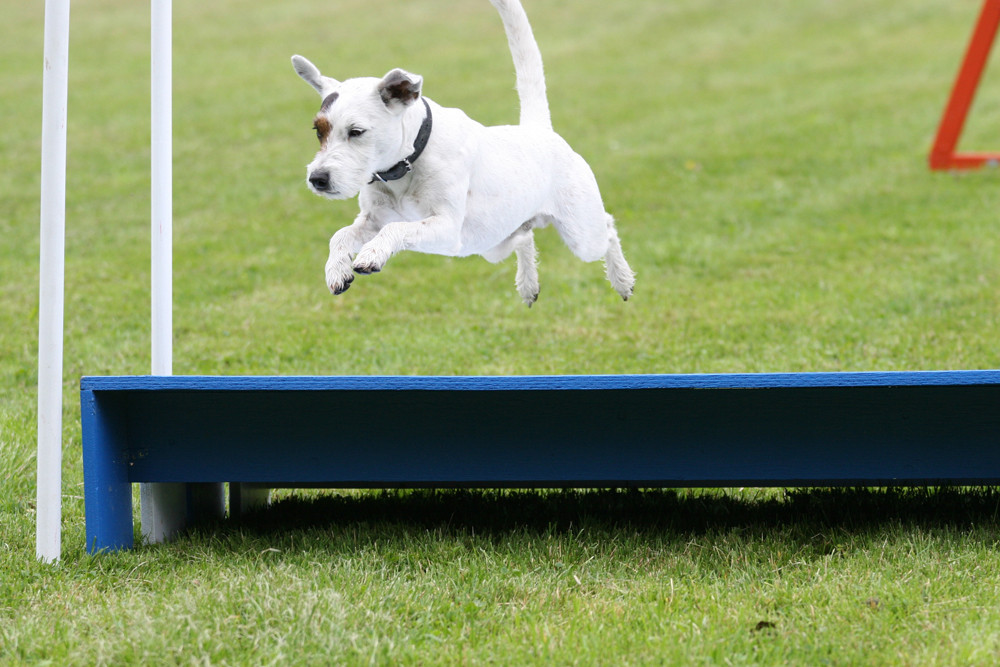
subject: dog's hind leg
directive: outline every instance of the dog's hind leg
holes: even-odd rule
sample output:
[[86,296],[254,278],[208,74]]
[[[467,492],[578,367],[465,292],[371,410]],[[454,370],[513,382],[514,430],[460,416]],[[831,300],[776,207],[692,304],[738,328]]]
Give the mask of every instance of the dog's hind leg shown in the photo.
[[525,304],[530,308],[537,299],[540,291],[537,263],[537,252],[534,242],[534,237],[532,231],[527,231],[523,236],[523,241],[515,247],[515,253],[517,260],[517,268],[515,280],[515,285]]
[[604,211],[599,196],[594,193],[586,193],[576,192],[578,196],[564,199],[561,209],[557,215],[553,216],[553,223],[565,243],[575,255],[585,262],[592,262],[600,259],[604,260],[608,280],[619,295],[627,301],[633,293],[635,277],[623,254],[613,217]]
[[604,260],[607,278],[613,287],[626,302],[633,293],[635,281],[635,275],[625,259],[614,223],[614,219],[610,214],[606,214],[607,218],[608,244],[608,249],[604,256]]
[[529,307],[537,300],[540,288],[537,267],[537,256],[532,229],[533,223],[529,221],[516,231],[502,243],[489,251],[483,254],[484,258],[493,263],[500,262],[514,252],[517,259],[517,268],[515,280],[515,284],[520,295],[525,304]]

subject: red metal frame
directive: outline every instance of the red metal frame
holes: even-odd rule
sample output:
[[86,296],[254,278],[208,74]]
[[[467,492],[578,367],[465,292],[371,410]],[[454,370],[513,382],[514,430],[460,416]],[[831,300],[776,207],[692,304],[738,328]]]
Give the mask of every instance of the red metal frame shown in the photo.
[[990,153],[956,153],[957,144],[982,74],[985,68],[1000,22],[1000,0],[985,0],[941,121],[929,158],[930,167],[935,170],[952,169],[969,169],[1000,164],[1000,152]]

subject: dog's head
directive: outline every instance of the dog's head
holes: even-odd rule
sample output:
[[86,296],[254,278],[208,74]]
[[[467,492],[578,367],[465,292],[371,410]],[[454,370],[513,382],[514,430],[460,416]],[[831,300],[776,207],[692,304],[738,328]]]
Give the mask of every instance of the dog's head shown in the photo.
[[356,196],[364,185],[370,182],[374,173],[395,164],[404,153],[403,115],[406,110],[421,97],[422,78],[399,69],[392,70],[382,78],[354,78],[341,82],[322,75],[316,66],[302,56],[296,55],[291,59],[296,72],[318,92],[323,101],[314,121],[314,128],[320,143],[320,149],[307,168],[307,177],[310,189],[322,196],[333,199],[347,199]]

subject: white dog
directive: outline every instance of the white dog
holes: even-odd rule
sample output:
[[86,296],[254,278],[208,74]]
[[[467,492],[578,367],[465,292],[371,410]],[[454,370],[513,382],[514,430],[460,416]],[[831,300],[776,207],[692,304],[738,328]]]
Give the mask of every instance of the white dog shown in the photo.
[[623,255],[612,216],[605,212],[596,180],[589,166],[552,128],[546,95],[542,60],[527,17],[518,0],[491,0],[502,18],[514,62],[521,109],[518,126],[483,127],[458,109],[442,107],[421,95],[422,77],[396,68],[381,78],[355,78],[339,82],[324,75],[301,55],[291,58],[296,72],[324,98],[314,123],[321,148],[308,167],[308,186],[319,195],[332,199],[347,199],[359,194],[360,212],[354,223],[336,232],[331,239],[325,277],[330,290],[337,295],[349,288],[355,274],[379,272],[395,252],[408,250],[452,256],[480,255],[495,263],[514,253],[517,258],[516,287],[528,307],[537,299],[539,290],[533,229],[552,224],[576,257],[588,262],[604,258],[608,280],[624,300],[631,296],[635,278]]

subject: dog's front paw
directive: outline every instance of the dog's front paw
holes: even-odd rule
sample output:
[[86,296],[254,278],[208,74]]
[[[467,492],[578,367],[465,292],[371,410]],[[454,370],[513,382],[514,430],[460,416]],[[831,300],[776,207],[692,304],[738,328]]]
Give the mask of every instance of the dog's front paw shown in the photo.
[[378,249],[370,246],[365,246],[358,254],[355,258],[353,264],[353,269],[356,273],[365,275],[379,272],[389,259],[389,254],[380,252]]
[[331,257],[327,262],[325,271],[326,275],[326,283],[332,294],[337,295],[341,294],[349,288],[354,278],[349,260],[339,260]]

